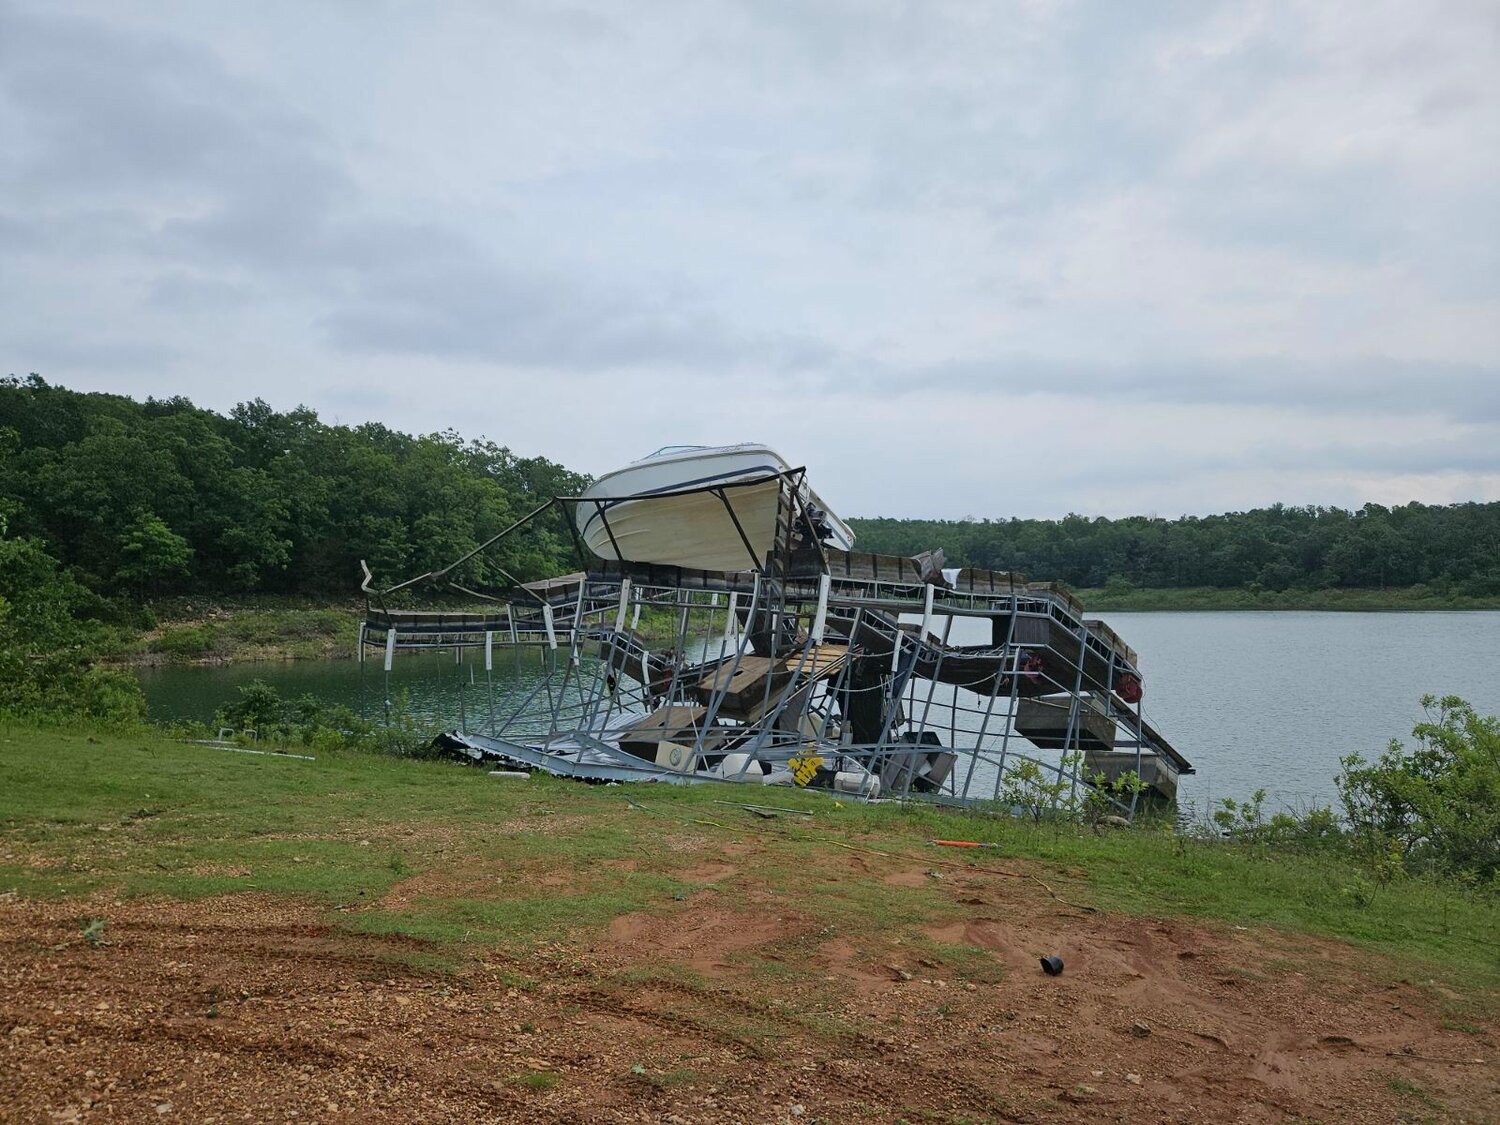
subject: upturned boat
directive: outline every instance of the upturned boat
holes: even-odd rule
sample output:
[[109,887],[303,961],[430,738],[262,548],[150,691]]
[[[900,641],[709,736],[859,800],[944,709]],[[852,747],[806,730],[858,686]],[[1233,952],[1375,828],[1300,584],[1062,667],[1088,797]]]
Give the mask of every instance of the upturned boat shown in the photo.
[[[794,469],[775,451],[760,443],[722,446],[668,446],[600,478],[582,495],[573,512],[577,527],[587,547],[601,558],[718,571],[750,570],[762,566],[776,536],[777,509],[782,483]],[[801,478],[799,483],[802,514],[808,536],[840,550],[851,550],[855,534]]]

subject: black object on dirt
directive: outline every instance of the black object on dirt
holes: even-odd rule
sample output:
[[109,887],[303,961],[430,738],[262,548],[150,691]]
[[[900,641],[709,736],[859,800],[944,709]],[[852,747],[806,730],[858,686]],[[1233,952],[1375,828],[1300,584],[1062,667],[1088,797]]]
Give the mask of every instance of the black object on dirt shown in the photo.
[[1056,976],[1062,974],[1064,967],[1064,962],[1060,957],[1053,955],[1048,955],[1040,958],[1041,965],[1045,973],[1050,976]]

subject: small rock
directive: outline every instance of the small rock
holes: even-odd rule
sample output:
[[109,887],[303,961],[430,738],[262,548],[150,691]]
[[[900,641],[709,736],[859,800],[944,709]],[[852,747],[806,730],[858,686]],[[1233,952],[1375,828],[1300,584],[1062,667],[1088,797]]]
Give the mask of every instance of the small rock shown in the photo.
[[1125,1081],[1131,1084],[1138,1086],[1142,1084],[1142,1076],[1134,1072],[1125,1074]]
[[805,1107],[800,1104],[795,1104],[788,1107],[788,1111],[791,1116],[796,1117],[802,1116],[805,1112]]
[[1062,1095],[1066,1100],[1076,1103],[1086,1102],[1098,1094],[1096,1088],[1088,1084],[1078,1083]]
[[1145,1038],[1151,1036],[1151,1029],[1145,1022],[1137,1020],[1131,1026],[1131,1034],[1138,1038]]
[[155,1110],[157,1114],[162,1115],[168,1114],[172,1111],[173,1107],[171,1102],[164,1102],[156,1105]]

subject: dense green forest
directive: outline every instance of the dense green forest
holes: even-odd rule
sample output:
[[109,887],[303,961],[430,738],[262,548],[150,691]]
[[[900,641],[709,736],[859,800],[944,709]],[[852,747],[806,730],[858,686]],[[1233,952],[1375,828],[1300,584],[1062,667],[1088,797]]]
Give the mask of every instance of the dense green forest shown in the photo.
[[[0,506],[10,537],[34,539],[86,588],[114,598],[189,592],[351,593],[357,589],[362,558],[385,583],[448,563],[547,499],[586,488],[587,480],[543,458],[520,458],[490,441],[460,439],[454,432],[412,437],[373,422],[353,427],[326,424],[305,407],[278,413],[260,399],[241,404],[224,416],[180,398],[137,402],[123,396],[71,392],[33,377],[0,381]],[[496,563],[526,579],[553,573],[571,562],[573,547],[568,532],[554,521],[491,556],[476,558],[461,576],[471,582],[500,583]]]
[[1500,595],[1500,502],[1438,506],[1413,503],[1391,509],[1370,503],[1356,511],[1325,507],[1272,507],[1205,517],[1111,519],[1071,515],[1059,520],[1014,519],[949,521],[870,519],[850,520],[863,550],[902,555],[941,546],[951,564],[1015,571],[1084,588],[1119,586],[1166,589],[1203,588],[1269,590],[1381,589],[1424,585],[1438,592],[1480,597]]

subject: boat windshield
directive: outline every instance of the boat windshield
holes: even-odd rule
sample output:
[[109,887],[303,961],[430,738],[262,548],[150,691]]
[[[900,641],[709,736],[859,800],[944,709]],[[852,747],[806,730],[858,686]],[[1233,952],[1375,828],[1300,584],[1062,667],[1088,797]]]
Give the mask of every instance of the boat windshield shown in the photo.
[[710,448],[702,445],[669,445],[660,448],[642,458],[642,460],[648,460],[659,457],[702,450]]

